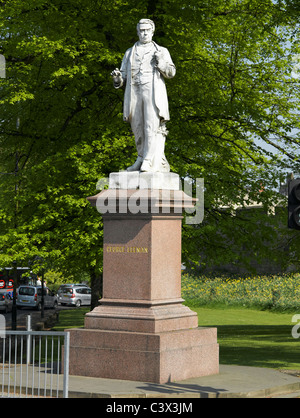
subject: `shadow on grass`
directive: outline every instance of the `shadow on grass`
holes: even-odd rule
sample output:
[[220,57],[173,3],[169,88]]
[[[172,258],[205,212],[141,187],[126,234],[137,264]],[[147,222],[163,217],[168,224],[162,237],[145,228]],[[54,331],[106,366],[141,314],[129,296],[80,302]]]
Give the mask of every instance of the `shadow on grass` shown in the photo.
[[270,325],[261,325],[257,326],[253,325],[218,325],[218,342],[220,346],[220,364],[226,364],[275,368],[289,368],[300,369],[300,340],[293,338],[291,334],[292,326],[280,325],[276,326]]

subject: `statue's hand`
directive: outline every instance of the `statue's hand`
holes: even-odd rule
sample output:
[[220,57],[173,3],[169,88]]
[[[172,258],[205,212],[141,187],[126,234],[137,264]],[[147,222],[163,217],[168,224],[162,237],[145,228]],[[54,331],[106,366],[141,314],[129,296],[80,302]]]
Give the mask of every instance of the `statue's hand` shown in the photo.
[[156,67],[159,71],[164,77],[167,77],[166,71],[167,67],[167,63],[166,63],[162,52],[160,51],[156,51],[154,55],[155,57],[156,63]]
[[113,79],[115,85],[116,84],[120,84],[122,81],[122,75],[119,69],[117,67],[116,69],[112,71],[111,75]]
[[161,51],[156,51],[154,54],[157,65],[159,65],[159,64],[162,60],[163,55]]

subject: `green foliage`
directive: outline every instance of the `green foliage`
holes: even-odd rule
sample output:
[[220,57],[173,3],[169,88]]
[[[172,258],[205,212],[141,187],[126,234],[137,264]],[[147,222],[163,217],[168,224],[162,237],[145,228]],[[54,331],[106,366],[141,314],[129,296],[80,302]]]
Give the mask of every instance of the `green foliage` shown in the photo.
[[53,291],[57,291],[60,285],[68,283],[84,283],[89,284],[90,277],[87,273],[83,272],[80,274],[76,274],[76,276],[69,275],[65,275],[58,271],[53,270],[49,270],[45,273],[44,277],[45,281],[46,282],[48,287]]
[[[231,211],[220,210],[220,206],[234,207],[254,200],[260,202],[266,210],[280,198],[274,190],[278,185],[279,173],[287,169],[299,171],[298,150],[298,112],[299,80],[291,78],[292,56],[299,53],[298,18],[290,2],[256,0],[146,1],[68,0],[7,0],[0,5],[1,54],[6,58],[6,79],[1,79],[0,170],[0,179],[0,266],[11,265],[13,259],[23,265],[38,254],[46,260],[47,267],[75,277],[85,272],[99,276],[102,268],[102,219],[86,200],[87,196],[95,194],[97,181],[111,172],[123,169],[134,161],[135,145],[129,126],[122,121],[123,92],[113,89],[109,72],[120,64],[124,51],[136,41],[136,24],[141,17],[152,17],[156,24],[155,41],[169,49],[177,68],[176,78],[167,81],[171,115],[166,151],[172,170],[184,177],[205,178],[205,219],[201,226],[183,225],[183,260],[199,263],[199,249],[205,253],[201,263],[231,261],[239,255],[239,262],[248,264],[249,252],[253,251],[276,260],[283,260],[282,249],[276,245],[278,233],[285,223],[284,218],[233,216]],[[299,236],[289,233],[285,243],[293,250],[299,246]],[[275,156],[258,144],[257,139],[266,144],[272,144],[279,153]],[[291,251],[294,263],[300,262],[296,251]]]
[[186,301],[189,306],[218,305],[229,306],[241,306],[251,308],[269,309],[279,311],[297,311],[300,307],[300,275],[291,273],[278,276],[259,276],[239,277],[236,275],[223,275],[214,277],[204,276],[183,275],[182,282],[182,296]]

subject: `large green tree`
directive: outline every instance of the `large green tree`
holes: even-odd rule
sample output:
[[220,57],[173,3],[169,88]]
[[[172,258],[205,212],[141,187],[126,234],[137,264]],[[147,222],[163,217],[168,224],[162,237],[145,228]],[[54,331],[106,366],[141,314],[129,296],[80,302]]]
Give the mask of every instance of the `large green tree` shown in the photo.
[[[282,259],[283,249],[277,244],[280,227],[290,246],[299,244],[298,234],[286,232],[284,216],[275,218],[262,214],[256,219],[241,212],[236,215],[230,208],[255,200],[262,203],[266,211],[279,197],[274,189],[278,187],[279,173],[288,170],[299,171],[298,134],[299,123],[298,116],[299,81],[291,77],[292,57],[299,52],[298,16],[291,1],[251,0],[132,1],[82,0],[7,0],[1,2],[0,19],[1,53],[6,57],[7,79],[1,79],[0,168],[0,176],[0,266],[11,264],[13,260],[23,264],[37,255],[43,256],[51,267],[72,275],[89,272],[93,280],[101,275],[102,222],[99,214],[86,201],[87,196],[95,194],[98,179],[132,164],[135,151],[134,140],[129,126],[122,121],[123,92],[113,90],[109,72],[119,65],[126,49],[136,41],[136,24],[141,17],[151,17],[156,23],[155,41],[169,49],[177,69],[176,77],[167,83],[171,115],[166,151],[172,170],[184,177],[205,179],[205,217],[202,225],[183,225],[183,257],[185,261],[222,263],[236,260],[247,263],[252,253],[278,260]],[[263,143],[271,144],[277,155],[265,150]]]

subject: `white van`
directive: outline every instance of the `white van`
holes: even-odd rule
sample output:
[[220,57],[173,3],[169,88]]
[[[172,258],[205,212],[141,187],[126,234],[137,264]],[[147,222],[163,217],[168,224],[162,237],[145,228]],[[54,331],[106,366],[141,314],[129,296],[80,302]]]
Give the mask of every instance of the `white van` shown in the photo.
[[[22,285],[17,290],[17,295],[16,304],[18,308],[27,307],[35,308],[40,311],[42,306],[41,300],[42,302],[42,287],[38,286]],[[46,287],[44,287],[44,308],[55,308],[57,305],[57,296]]]

